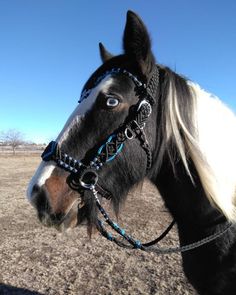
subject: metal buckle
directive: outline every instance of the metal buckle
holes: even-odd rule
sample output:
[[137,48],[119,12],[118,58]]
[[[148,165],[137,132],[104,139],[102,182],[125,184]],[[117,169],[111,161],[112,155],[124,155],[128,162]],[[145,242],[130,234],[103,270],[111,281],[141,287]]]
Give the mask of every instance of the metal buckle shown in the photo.
[[128,128],[127,126],[124,132],[126,137],[126,138],[130,140],[134,138],[135,134],[136,136],[137,134],[136,130],[142,130],[144,126],[141,127],[137,122],[136,120],[133,120],[129,123]]
[[94,188],[98,181],[98,175],[94,170],[90,169],[86,169],[80,176],[79,181],[80,185],[84,188],[86,189],[90,189],[92,190]]

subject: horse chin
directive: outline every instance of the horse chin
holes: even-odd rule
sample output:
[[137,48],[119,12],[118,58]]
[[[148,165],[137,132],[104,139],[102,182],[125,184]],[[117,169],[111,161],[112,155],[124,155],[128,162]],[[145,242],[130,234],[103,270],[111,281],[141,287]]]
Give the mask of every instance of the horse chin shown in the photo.
[[75,200],[72,204],[71,206],[63,218],[58,230],[63,231],[68,230],[66,229],[74,228],[78,226],[78,211],[79,201],[77,200]]
[[38,216],[40,221],[44,226],[48,227],[52,227],[61,232],[63,232],[69,229],[74,228],[78,226],[78,220],[77,215],[78,217],[78,211],[79,201],[77,198],[69,207],[66,212],[67,213],[57,214],[46,214],[48,213],[41,215],[39,212]]

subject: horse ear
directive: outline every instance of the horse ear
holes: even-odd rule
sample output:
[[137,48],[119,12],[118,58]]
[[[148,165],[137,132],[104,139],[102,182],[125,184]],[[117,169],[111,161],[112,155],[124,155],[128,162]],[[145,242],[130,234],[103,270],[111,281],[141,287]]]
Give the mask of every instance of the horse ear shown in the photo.
[[104,63],[113,57],[113,55],[107,51],[103,44],[100,42],[99,45],[100,55],[103,62]]
[[143,74],[147,74],[152,68],[155,63],[155,60],[151,50],[151,43],[149,35],[146,28],[144,24],[138,15],[131,11],[128,11],[127,14],[126,26],[125,27],[123,39],[123,46],[125,53],[137,62],[140,66]]

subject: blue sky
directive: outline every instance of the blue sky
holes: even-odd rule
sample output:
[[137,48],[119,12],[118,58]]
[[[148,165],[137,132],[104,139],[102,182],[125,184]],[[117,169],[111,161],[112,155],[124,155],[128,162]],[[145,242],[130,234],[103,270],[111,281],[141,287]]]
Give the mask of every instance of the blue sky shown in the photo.
[[153,50],[158,62],[169,66],[199,84],[205,89],[215,94],[236,112],[236,1],[232,0],[219,1],[211,0],[202,0],[194,1],[180,0],[176,1],[142,0],[111,1],[103,0],[96,1],[64,0],[0,0],[0,131],[12,128],[16,128],[25,134],[25,138],[37,142],[46,142],[57,136],[70,114],[76,106],[83,85],[89,76],[100,64],[98,48],[98,42],[102,41],[109,50],[116,55],[122,52],[122,36],[125,23],[126,11],[130,9],[138,13],[142,18],[147,26],[153,41]]

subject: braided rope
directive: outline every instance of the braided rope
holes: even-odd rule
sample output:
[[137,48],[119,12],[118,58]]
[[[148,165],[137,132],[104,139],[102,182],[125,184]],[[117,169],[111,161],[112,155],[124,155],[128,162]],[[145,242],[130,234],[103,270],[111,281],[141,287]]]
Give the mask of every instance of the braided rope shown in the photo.
[[105,72],[100,76],[97,78],[93,84],[93,87],[89,89],[83,89],[80,97],[79,102],[80,103],[89,96],[89,95],[94,87],[96,87],[106,76],[111,75],[118,74],[122,74],[128,77],[133,81],[137,88],[138,89],[140,89],[140,91],[146,88],[146,84],[142,83],[136,76],[124,69],[120,68],[112,68],[112,69]]
[[[96,202],[96,204],[99,210],[103,216],[105,220],[111,228],[115,231],[121,236],[130,244],[135,248],[141,249],[145,250],[144,249],[140,241],[134,239],[129,235],[125,232],[125,230],[121,228],[118,224],[113,222],[105,210],[102,206],[99,200],[97,194],[97,190],[96,192],[95,187],[93,187],[91,191],[92,191],[94,197]],[[99,226],[102,230],[103,236],[105,233],[109,240],[113,241],[118,240],[110,233],[106,232],[105,228],[103,226],[102,222],[98,219]]]
[[159,237],[152,241],[147,243],[142,243],[138,240],[136,240],[129,235],[126,234],[125,230],[121,228],[118,224],[113,222],[103,207],[102,207],[97,195],[97,191],[93,187],[92,192],[96,202],[97,207],[103,216],[107,224],[115,231],[125,240],[130,244],[124,243],[124,242],[119,240],[114,236],[110,233],[106,231],[105,226],[104,228],[103,223],[99,218],[97,227],[102,236],[103,236],[109,240],[114,242],[118,245],[125,248],[140,249],[149,252],[153,252],[157,254],[164,254],[181,253],[192,250],[209,243],[214,240],[220,237],[224,234],[231,228],[233,224],[229,223],[221,230],[209,236],[198,241],[184,246],[180,246],[171,248],[160,248],[153,245],[156,244],[166,236],[175,224],[175,221],[172,221],[170,225],[167,228]]
[[127,243],[123,241],[119,240],[113,235],[104,228],[103,222],[99,219],[97,219],[98,223],[97,224],[97,228],[101,234],[103,236],[109,240],[110,241],[115,242],[118,246],[126,248],[135,249],[145,250],[146,252],[147,247],[157,243],[165,237],[169,232],[172,228],[176,221],[172,221],[170,225],[167,228],[159,237],[152,241],[147,243],[142,243],[138,240],[127,234],[125,230],[122,228],[116,223],[112,221],[108,214],[102,206],[98,198],[96,189],[92,187],[92,192],[96,202],[96,204],[100,212],[104,218],[106,223],[125,240]]
[[149,97],[149,100],[152,105],[155,104],[155,99],[158,89],[157,85],[159,85],[159,69],[157,65],[154,68],[154,72],[147,86],[146,90]]
[[208,237],[202,239],[196,242],[192,243],[188,245],[171,248],[155,248],[152,246],[149,248],[144,250],[150,252],[154,252],[157,254],[167,254],[176,253],[180,252],[181,253],[196,249],[197,248],[198,248],[215,240],[220,237],[228,231],[233,225],[232,223],[227,223],[227,225],[220,231],[213,234]]

